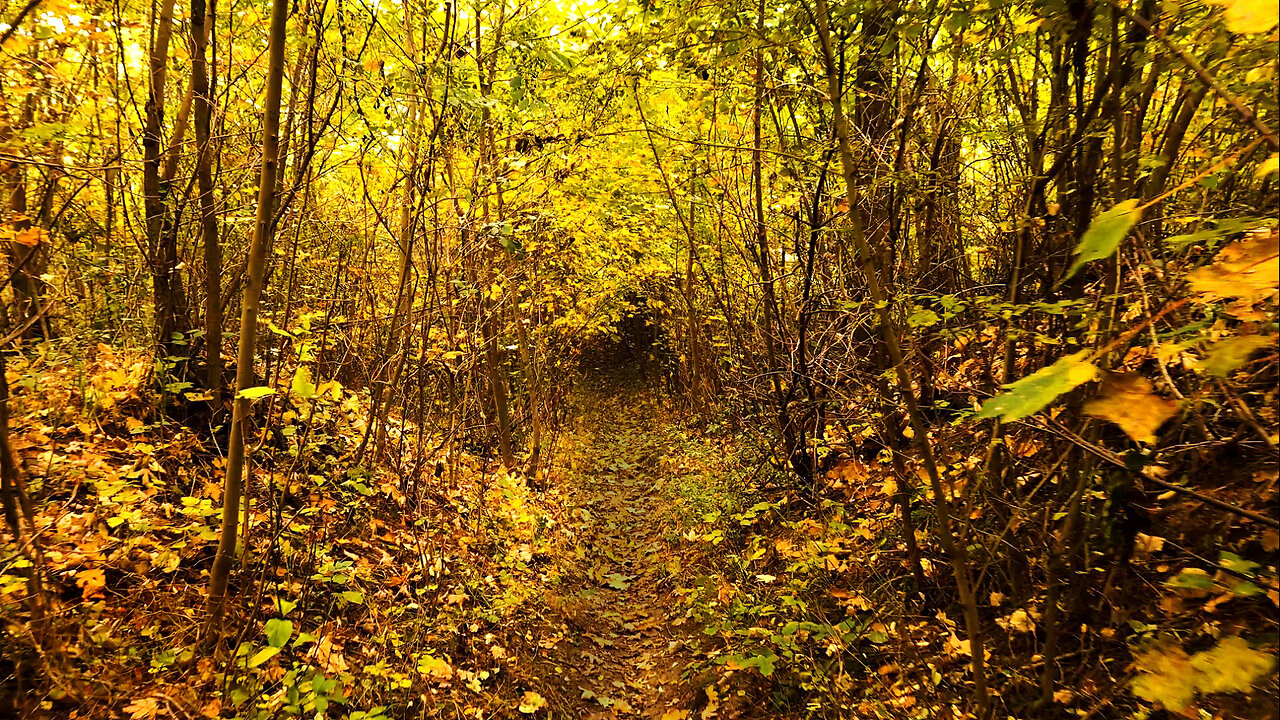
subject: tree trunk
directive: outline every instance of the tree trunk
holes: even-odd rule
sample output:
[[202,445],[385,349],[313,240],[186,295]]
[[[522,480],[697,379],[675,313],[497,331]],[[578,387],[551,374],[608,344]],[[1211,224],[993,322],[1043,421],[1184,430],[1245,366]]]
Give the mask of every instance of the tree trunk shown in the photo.
[[212,396],[211,405],[216,408],[221,406],[222,376],[222,360],[221,249],[218,234],[218,222],[212,173],[213,149],[211,138],[212,97],[216,75],[207,62],[207,46],[213,23],[213,15],[206,13],[206,0],[191,0],[192,66],[192,99],[198,156],[196,170],[200,212],[200,229],[205,265],[205,292],[204,315],[206,362],[206,387]]
[[262,163],[254,230],[248,260],[247,276],[243,292],[240,337],[237,355],[236,389],[224,487],[219,544],[211,572],[206,612],[208,617],[207,638],[216,639],[220,633],[229,576],[235,554],[239,508],[246,461],[245,434],[251,401],[242,393],[256,383],[253,365],[256,346],[258,312],[263,287],[266,253],[270,241],[278,166],[280,109],[283,79],[288,0],[273,0],[269,40],[269,61],[262,130]]
[[168,232],[166,203],[167,185],[162,178],[162,165],[164,154],[161,143],[165,98],[168,52],[172,32],[174,0],[162,0],[159,17],[155,20],[155,39],[150,52],[150,88],[146,106],[143,136],[143,188],[147,252],[152,275],[157,351],[162,357],[177,353],[174,333],[185,333],[189,328],[186,301],[180,277],[177,273],[178,260],[175,234]]

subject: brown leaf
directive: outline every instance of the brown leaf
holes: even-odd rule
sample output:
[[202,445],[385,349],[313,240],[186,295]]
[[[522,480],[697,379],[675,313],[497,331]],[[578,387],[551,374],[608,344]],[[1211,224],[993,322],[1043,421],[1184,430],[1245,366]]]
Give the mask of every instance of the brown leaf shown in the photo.
[[1260,300],[1274,293],[1280,284],[1280,234],[1274,229],[1267,233],[1254,233],[1242,240],[1232,243],[1219,252],[1213,264],[1196,270],[1187,275],[1194,292],[1209,298],[1240,298],[1250,301]]
[[34,247],[47,237],[48,232],[40,228],[30,228],[17,233],[13,238],[14,242],[30,247]]
[[1105,419],[1116,424],[1130,437],[1136,441],[1147,443],[1155,443],[1158,428],[1177,412],[1177,403],[1154,394],[1152,384],[1144,377],[1135,373],[1109,373],[1103,380],[1102,396],[1087,403],[1083,408],[1084,414]]

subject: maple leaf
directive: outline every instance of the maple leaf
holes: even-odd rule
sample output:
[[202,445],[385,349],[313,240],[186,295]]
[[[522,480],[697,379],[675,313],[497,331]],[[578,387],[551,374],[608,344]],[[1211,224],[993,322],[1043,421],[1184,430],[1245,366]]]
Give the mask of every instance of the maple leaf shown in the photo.
[[1103,381],[1102,396],[1085,404],[1083,410],[1084,414],[1105,419],[1116,424],[1133,440],[1146,443],[1155,443],[1158,428],[1176,414],[1178,407],[1177,403],[1154,394],[1151,382],[1144,377],[1135,373],[1114,374],[1110,372]]
[[158,700],[153,697],[142,697],[134,700],[123,708],[124,711],[129,713],[131,720],[151,720],[156,717],[159,711]]
[[1257,301],[1274,293],[1280,283],[1280,233],[1273,229],[1268,232],[1256,232],[1242,240],[1232,243],[1219,252],[1213,264],[1193,271],[1187,277],[1193,291],[1206,299],[1231,298],[1241,298],[1248,301]]
[[76,572],[76,583],[82,590],[83,598],[103,597],[102,591],[105,587],[106,580],[104,571],[100,569],[89,569]]

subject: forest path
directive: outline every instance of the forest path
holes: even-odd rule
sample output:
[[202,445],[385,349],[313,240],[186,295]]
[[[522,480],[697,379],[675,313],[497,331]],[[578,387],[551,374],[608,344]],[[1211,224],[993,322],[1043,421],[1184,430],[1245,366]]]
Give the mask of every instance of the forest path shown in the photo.
[[543,659],[542,680],[556,686],[561,705],[553,710],[556,716],[594,720],[621,718],[683,718],[678,708],[681,673],[690,659],[693,629],[675,614],[669,567],[677,558],[676,514],[664,496],[663,466],[680,460],[674,416],[655,393],[643,389],[637,380],[624,372],[588,378],[576,394],[578,426],[569,449],[563,480],[571,547],[558,560],[560,583],[547,594],[548,617],[560,621],[559,638]]

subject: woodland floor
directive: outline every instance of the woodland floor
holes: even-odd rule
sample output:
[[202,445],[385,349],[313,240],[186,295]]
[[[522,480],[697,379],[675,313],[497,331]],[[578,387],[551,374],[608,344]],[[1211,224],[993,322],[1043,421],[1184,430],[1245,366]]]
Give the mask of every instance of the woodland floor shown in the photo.
[[559,625],[561,632],[544,641],[548,654],[538,665],[544,681],[556,686],[563,706],[557,709],[567,717],[599,719],[622,717],[660,718],[677,705],[682,672],[692,657],[693,631],[673,609],[670,563],[678,555],[676,515],[664,490],[664,467],[683,465],[678,444],[670,441],[674,422],[661,399],[630,372],[586,379],[576,398],[576,437],[563,479],[570,540],[577,546],[556,556],[558,583],[546,591],[547,617]]

